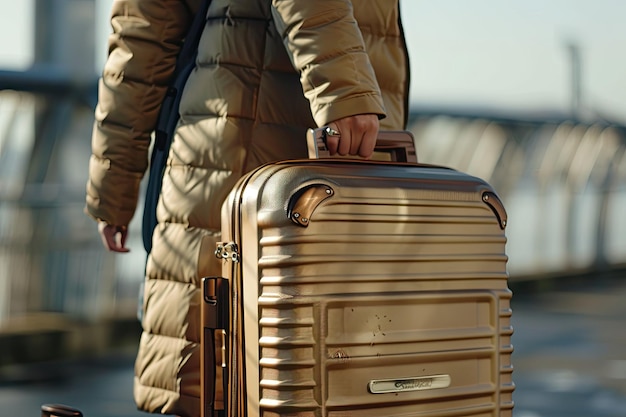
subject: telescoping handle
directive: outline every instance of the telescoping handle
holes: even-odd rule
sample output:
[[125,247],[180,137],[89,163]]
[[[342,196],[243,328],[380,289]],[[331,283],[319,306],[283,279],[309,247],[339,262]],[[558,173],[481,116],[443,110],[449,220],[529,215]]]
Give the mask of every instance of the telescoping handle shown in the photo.
[[[417,163],[417,156],[415,148],[414,138],[411,132],[407,131],[389,131],[383,130],[379,132],[374,153],[371,160],[393,162],[398,162]],[[328,127],[313,129],[309,129],[307,133],[307,142],[309,158],[315,159],[331,157],[326,142],[327,137],[330,131]],[[359,158],[353,156],[345,157],[340,158]]]
[[[201,344],[202,352],[200,360],[201,372],[201,392],[200,396],[201,404],[201,417],[217,417],[225,415],[225,410],[216,410],[216,396],[218,389],[216,384],[221,380],[223,396],[226,397],[228,383],[226,370],[223,366],[218,370],[216,347],[216,331],[224,331],[228,329],[229,311],[229,283],[227,279],[219,277],[206,277],[202,279],[203,301],[201,308],[201,325],[203,329],[201,333]],[[222,362],[227,354],[226,346],[222,345]]]

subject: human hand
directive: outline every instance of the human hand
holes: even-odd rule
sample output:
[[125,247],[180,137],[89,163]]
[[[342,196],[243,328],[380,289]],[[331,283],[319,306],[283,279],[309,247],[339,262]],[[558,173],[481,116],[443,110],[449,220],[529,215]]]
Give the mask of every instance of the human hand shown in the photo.
[[374,150],[379,129],[379,122],[378,115],[374,114],[361,114],[343,118],[329,123],[328,127],[338,132],[338,135],[327,135],[327,145],[330,155],[338,154],[343,156],[348,155],[357,155],[366,158],[371,157]]
[[103,221],[98,222],[98,230],[105,248],[110,251],[124,253],[131,251],[125,245],[128,231],[126,226],[122,226],[110,225]]

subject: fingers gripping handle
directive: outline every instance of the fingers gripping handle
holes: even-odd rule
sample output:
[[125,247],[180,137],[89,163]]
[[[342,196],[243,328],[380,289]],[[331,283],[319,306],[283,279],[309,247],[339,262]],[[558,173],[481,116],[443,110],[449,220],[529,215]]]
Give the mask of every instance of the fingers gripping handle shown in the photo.
[[[417,156],[414,142],[414,138],[411,132],[407,131],[387,131],[383,130],[379,132],[373,157],[370,159],[391,162],[398,162],[417,163]],[[309,158],[314,159],[325,158],[330,157],[326,141],[328,136],[335,136],[340,134],[329,127],[323,127],[315,129],[309,129],[307,133],[307,142]],[[341,157],[344,158],[358,158],[356,157]]]

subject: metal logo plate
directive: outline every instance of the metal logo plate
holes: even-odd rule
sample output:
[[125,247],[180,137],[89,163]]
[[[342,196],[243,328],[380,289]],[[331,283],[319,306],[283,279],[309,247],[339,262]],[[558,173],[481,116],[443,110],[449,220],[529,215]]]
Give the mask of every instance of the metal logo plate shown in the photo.
[[444,388],[449,387],[451,383],[451,379],[449,375],[432,375],[428,376],[424,376],[398,379],[391,379],[371,380],[368,385],[368,388],[371,394],[393,393],[413,391],[428,390]]

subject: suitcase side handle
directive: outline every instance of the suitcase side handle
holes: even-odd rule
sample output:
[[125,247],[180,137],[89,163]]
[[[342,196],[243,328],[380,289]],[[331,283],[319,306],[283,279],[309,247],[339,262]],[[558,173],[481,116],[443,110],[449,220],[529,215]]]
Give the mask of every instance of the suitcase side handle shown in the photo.
[[[415,164],[418,163],[413,134],[408,131],[402,131],[380,130],[378,136],[376,146],[371,160],[394,162],[403,162]],[[329,131],[328,127],[312,129],[307,130],[307,143],[309,158],[314,159],[325,158],[330,157],[326,142]],[[340,158],[357,159],[363,159],[355,156],[343,156]]]

